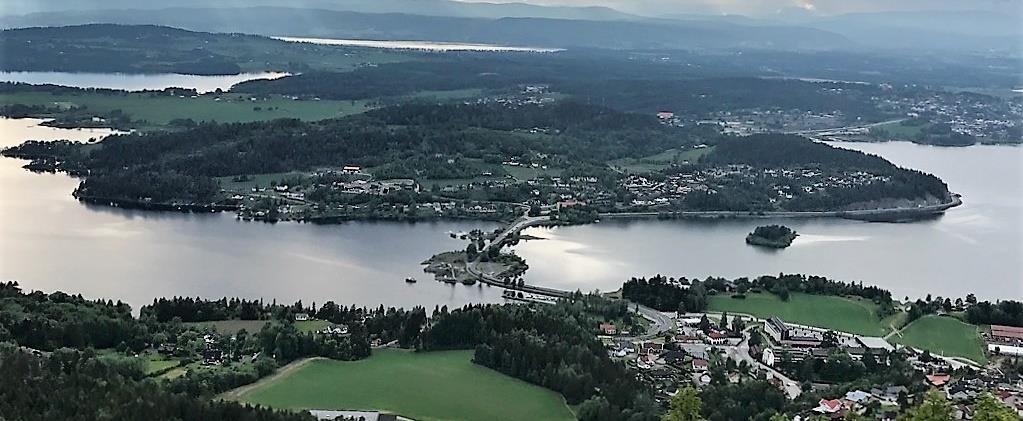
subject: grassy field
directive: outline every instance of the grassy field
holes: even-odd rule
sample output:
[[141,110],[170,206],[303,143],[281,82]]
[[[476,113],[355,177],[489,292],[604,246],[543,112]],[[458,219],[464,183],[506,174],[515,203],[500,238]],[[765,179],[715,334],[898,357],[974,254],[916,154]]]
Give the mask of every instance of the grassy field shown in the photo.
[[901,336],[897,334],[891,337],[891,341],[929,351],[933,354],[954,357],[964,357],[980,363],[986,362],[985,349],[984,343],[980,336],[977,326],[965,323],[952,317],[929,315],[916,320],[901,330]]
[[569,420],[574,418],[561,396],[554,392],[501,374],[471,363],[472,351],[453,351],[420,353],[392,350],[378,350],[368,359],[352,362],[325,360],[312,361],[283,377],[243,393],[239,400],[279,408],[304,409],[371,409],[395,413],[421,420],[493,420]]
[[216,177],[222,189],[231,192],[241,192],[245,193],[250,192],[251,189],[260,187],[270,189],[273,182],[279,182],[295,178],[302,178],[307,177],[311,174],[295,171],[290,172],[255,174],[249,174],[249,180],[245,181],[234,181],[234,176],[224,177]]
[[883,129],[892,138],[903,140],[910,140],[914,139],[921,134],[921,132],[924,126],[903,125],[902,122],[894,122],[875,127],[878,129]]
[[308,121],[319,120],[364,112],[371,108],[363,101],[328,101],[294,100],[283,97],[276,97],[263,101],[250,101],[246,95],[230,94],[219,95],[204,95],[194,98],[134,93],[126,94],[87,93],[77,94],[53,94],[41,92],[24,92],[0,95],[0,103],[50,106],[59,105],[63,107],[72,106],[83,107],[98,114],[105,114],[115,110],[120,110],[127,114],[133,121],[144,120],[151,126],[163,126],[175,119],[191,119],[195,121],[215,121],[224,123],[257,121],[284,118],[295,118]]
[[145,354],[143,358],[144,366],[144,371],[146,375],[153,375],[151,374],[166,372],[172,368],[178,366],[182,363],[177,360],[165,358],[164,356],[155,353]]
[[702,156],[712,151],[713,147],[708,148],[692,149],[688,150],[670,149],[660,153],[636,159],[630,158],[620,159],[612,162],[612,165],[628,172],[635,173],[643,173],[663,170],[673,163],[680,163],[685,161],[694,162]]
[[726,295],[718,295],[710,297],[709,310],[714,311],[726,311],[730,313],[742,313],[749,314],[762,318],[776,316],[787,322],[837,330],[866,336],[883,336],[887,330],[887,324],[876,317],[877,306],[872,301],[830,296],[823,296],[798,293],[792,293],[786,303],[773,294],[762,293],[746,294],[746,299],[736,299]]

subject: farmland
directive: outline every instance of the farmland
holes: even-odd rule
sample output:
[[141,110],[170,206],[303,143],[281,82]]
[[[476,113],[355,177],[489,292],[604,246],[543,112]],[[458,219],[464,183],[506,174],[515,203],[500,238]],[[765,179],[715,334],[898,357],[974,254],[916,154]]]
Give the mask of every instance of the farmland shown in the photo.
[[876,316],[877,306],[870,301],[840,297],[792,293],[788,301],[783,301],[773,294],[756,293],[747,295],[744,300],[721,295],[711,297],[709,309],[713,311],[748,314],[761,318],[776,316],[788,322],[830,329],[862,335],[879,336],[884,334],[886,325]]
[[506,419],[511,420],[560,419],[568,420],[574,418],[561,396],[554,392],[504,375],[471,363],[472,351],[452,351],[421,353],[391,350],[377,350],[372,357],[361,361],[347,362],[328,360],[314,360],[285,375],[246,391],[238,399],[242,401],[279,408],[304,409],[369,409],[395,413],[421,420],[459,419],[464,420]]
[[927,350],[936,355],[942,355],[950,357],[964,357],[980,363],[986,362],[986,357],[984,353],[984,344],[979,334],[977,326],[965,323],[952,317],[928,315],[914,321],[901,330],[899,334],[891,336],[891,341],[916,348]]

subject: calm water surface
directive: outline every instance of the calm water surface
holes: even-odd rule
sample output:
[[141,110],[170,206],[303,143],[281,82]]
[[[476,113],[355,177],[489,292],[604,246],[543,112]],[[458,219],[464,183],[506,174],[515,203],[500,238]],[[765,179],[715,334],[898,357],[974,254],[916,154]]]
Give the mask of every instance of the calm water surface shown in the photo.
[[[1023,148],[1007,146],[974,146],[966,148],[945,148],[917,145],[905,141],[879,144],[843,143],[835,145],[880,155],[898,164],[934,173],[946,181],[952,191],[963,194],[965,204],[936,219],[904,224],[874,223],[831,219],[730,221],[661,221],[605,222],[585,226],[529,229],[527,233],[547,239],[524,242],[515,251],[529,262],[528,282],[562,288],[614,290],[628,277],[660,274],[703,278],[709,275],[735,277],[785,272],[819,274],[847,281],[860,281],[890,289],[898,297],[932,294],[957,297],[972,292],[985,299],[1023,298]],[[801,234],[790,248],[777,251],[746,246],[744,238],[757,224],[780,223],[790,226]]]
[[292,37],[273,37],[283,41],[311,43],[315,44],[352,46],[391,49],[423,50],[428,51],[470,51],[493,52],[555,52],[564,50],[557,48],[527,47],[504,46],[489,44],[440,42],[430,41],[408,41],[374,40],[331,39],[317,38]]
[[[19,280],[23,287],[48,291],[59,290],[95,297],[122,299],[137,307],[157,297],[179,295],[214,297],[233,296],[322,303],[330,299],[344,304],[409,306],[460,305],[470,302],[500,302],[501,291],[495,288],[444,284],[427,279],[419,263],[438,251],[465,247],[465,242],[451,239],[446,233],[479,227],[493,229],[495,224],[466,222],[406,223],[355,223],[327,226],[292,223],[270,224],[236,221],[231,214],[152,213],[82,205],[70,196],[78,181],[61,174],[34,174],[21,168],[25,161],[0,157],[0,280]],[[66,138],[84,140],[105,134],[101,131],[60,130],[35,125],[39,120],[0,120],[0,146],[10,146],[28,139],[46,140]],[[405,284],[407,275],[419,277],[418,284]]]
[[[501,301],[499,288],[451,286],[427,280],[419,263],[437,251],[461,248],[465,243],[448,238],[446,232],[495,227],[487,223],[457,222],[418,223],[354,223],[330,226],[289,223],[275,225],[237,221],[229,214],[152,213],[82,205],[70,196],[78,181],[60,174],[34,174],[20,168],[24,161],[0,157],[0,280],[19,280],[27,289],[56,290],[128,301],[136,307],[160,296],[185,295],[211,297],[235,296],[321,303],[327,300],[364,305],[427,306]],[[614,290],[628,277],[659,273],[700,278],[712,275],[733,277],[782,272],[817,273],[844,280],[857,280],[891,289],[897,296],[935,294],[957,296],[972,292],[989,299],[1023,297],[1023,174],[1023,148],[983,146],[951,149],[901,143],[841,145],[883,155],[897,163],[933,172],[948,181],[952,190],[963,194],[966,204],[937,219],[907,224],[887,224],[825,219],[772,221],[665,221],[605,222],[586,226],[529,230],[529,234],[547,238],[518,245],[515,250],[529,261],[528,281],[561,288]],[[40,120],[0,120],[0,146],[14,145],[28,139],[86,139],[102,136],[104,131],[50,129],[36,125]],[[744,245],[743,238],[755,225],[767,222],[787,223],[802,234],[792,247],[782,251],[768,251]],[[410,285],[403,282],[406,276],[419,276],[420,282]]]
[[208,76],[173,74],[142,74],[96,73],[45,72],[0,72],[0,81],[7,82],[19,82],[35,84],[51,84],[84,88],[102,88],[134,91],[143,90],[160,90],[171,87],[196,89],[200,93],[211,92],[217,89],[228,90],[233,85],[243,81],[254,79],[270,79],[277,78],[287,75],[287,73],[270,72],[256,73],[245,73],[233,75]]

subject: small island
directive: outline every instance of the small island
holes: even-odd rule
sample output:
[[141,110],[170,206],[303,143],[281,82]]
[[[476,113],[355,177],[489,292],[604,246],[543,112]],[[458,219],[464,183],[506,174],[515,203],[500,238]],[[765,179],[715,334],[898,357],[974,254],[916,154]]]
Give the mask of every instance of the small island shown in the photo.
[[751,233],[746,236],[746,243],[751,245],[775,248],[787,248],[798,235],[794,230],[782,225],[769,225],[767,226],[759,226]]

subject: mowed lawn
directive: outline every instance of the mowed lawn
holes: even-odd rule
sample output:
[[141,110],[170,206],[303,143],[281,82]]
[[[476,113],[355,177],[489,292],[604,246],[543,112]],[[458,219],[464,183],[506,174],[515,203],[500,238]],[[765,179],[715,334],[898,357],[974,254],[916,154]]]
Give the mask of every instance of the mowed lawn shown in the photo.
[[351,409],[380,410],[423,420],[570,420],[575,418],[560,395],[547,389],[524,382],[472,363],[472,351],[451,351],[418,353],[395,350],[374,350],[373,356],[365,360],[350,362],[327,360],[316,360],[281,378],[246,392],[239,399],[243,401],[278,408],[301,409]]
[[886,332],[885,326],[876,314],[877,305],[868,300],[859,300],[841,297],[813,295],[801,293],[791,293],[789,301],[783,301],[774,294],[760,293],[747,294],[745,299],[737,299],[727,295],[710,296],[709,310],[722,312],[750,314],[760,318],[776,316],[787,322],[806,325],[869,336],[883,336]]
[[965,323],[952,317],[929,315],[916,320],[901,330],[901,335],[893,335],[890,339],[894,342],[930,351],[932,354],[950,357],[965,357],[979,363],[986,363],[985,346],[977,326]]

